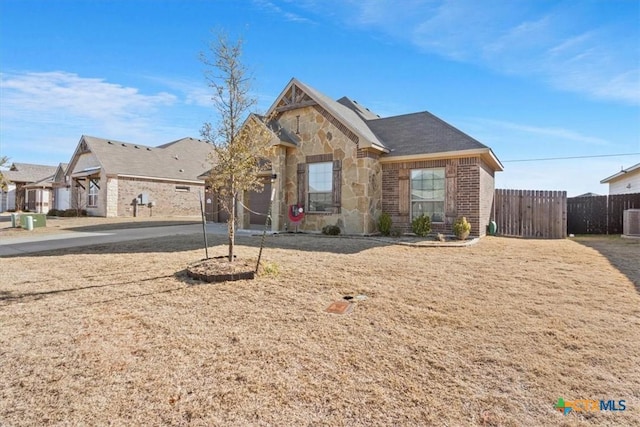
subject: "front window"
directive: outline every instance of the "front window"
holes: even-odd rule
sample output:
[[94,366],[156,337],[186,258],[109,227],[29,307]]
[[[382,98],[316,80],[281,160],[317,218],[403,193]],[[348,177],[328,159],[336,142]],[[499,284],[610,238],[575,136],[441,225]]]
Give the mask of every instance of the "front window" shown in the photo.
[[411,214],[413,219],[423,214],[429,216],[432,222],[444,222],[445,181],[445,168],[430,168],[428,169],[417,169],[411,171]]
[[98,187],[95,181],[90,179],[89,183],[88,198],[88,207],[97,207],[98,195]]
[[332,162],[324,162],[320,163],[312,163],[308,165],[308,210],[311,212],[331,212],[332,208],[332,201],[333,173]]

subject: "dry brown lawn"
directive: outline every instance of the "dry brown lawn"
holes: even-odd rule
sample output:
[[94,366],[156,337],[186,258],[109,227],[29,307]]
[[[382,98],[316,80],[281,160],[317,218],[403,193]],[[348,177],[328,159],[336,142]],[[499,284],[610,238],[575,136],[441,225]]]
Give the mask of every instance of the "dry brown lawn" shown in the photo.
[[[0,425],[452,425],[640,425],[640,242],[610,237],[555,241],[485,238],[477,245],[461,248],[416,248],[367,240],[288,235],[268,237],[265,255],[272,272],[253,281],[202,284],[189,280],[182,270],[204,256],[197,236],[175,237],[0,259]],[[559,413],[552,406],[559,399],[623,399],[628,406],[625,412]],[[324,309],[344,295],[367,295],[349,315],[328,314]],[[240,238],[239,255],[256,258],[259,238]],[[222,235],[214,238],[213,256],[226,253]]]

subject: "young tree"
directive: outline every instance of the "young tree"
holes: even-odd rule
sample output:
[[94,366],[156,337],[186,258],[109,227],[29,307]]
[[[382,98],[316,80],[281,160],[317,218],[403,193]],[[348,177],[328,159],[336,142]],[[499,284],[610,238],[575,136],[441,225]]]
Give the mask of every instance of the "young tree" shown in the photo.
[[7,156],[3,156],[1,157],[0,158],[0,189],[2,190],[6,190],[7,188],[8,183],[3,173],[2,172],[2,168],[6,167],[7,163],[9,162],[9,158]]
[[256,104],[256,99],[250,96],[250,87],[251,79],[245,66],[241,62],[242,40],[231,42],[225,34],[220,34],[215,42],[210,43],[209,52],[200,54],[201,61],[207,66],[205,74],[209,87],[213,89],[212,101],[218,113],[218,123],[214,126],[210,123],[205,123],[201,132],[203,138],[214,145],[214,154],[211,159],[213,166],[208,183],[219,196],[222,209],[229,213],[228,226],[228,262],[234,262],[235,228],[237,217],[237,204],[240,197],[247,191],[259,191],[264,187],[259,176],[261,171],[270,170],[271,166],[266,159],[269,153],[271,135],[258,116],[250,115],[250,111]]

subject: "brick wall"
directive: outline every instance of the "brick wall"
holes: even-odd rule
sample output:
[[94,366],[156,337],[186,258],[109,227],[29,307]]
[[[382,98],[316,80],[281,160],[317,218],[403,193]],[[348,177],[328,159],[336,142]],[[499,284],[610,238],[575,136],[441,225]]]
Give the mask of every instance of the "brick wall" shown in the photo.
[[[446,217],[444,223],[433,223],[431,229],[435,232],[452,233],[452,222],[458,217],[465,216],[472,226],[471,235],[480,236],[485,234],[493,200],[493,173],[478,156],[468,158],[448,159],[394,163],[383,163],[382,168],[382,211],[387,213],[391,216],[394,226],[405,232],[411,231],[410,210],[409,198],[410,184],[401,189],[402,175],[407,176],[411,169],[446,167],[445,200]],[[402,205],[408,206],[408,211],[403,211]]]
[[[137,211],[136,217],[148,217],[153,215],[164,216],[191,216],[200,215],[199,191],[204,195],[204,184],[186,184],[167,181],[154,181],[132,178],[120,178],[117,181],[118,190],[117,195],[117,216],[134,216],[134,207]],[[155,202],[155,206],[151,208],[144,206],[134,206],[133,201],[142,193],[148,194],[149,200]],[[189,191],[177,191],[176,186],[189,188]]]
[[483,162],[481,162],[479,171],[480,175],[480,209],[479,235],[482,236],[486,234],[486,227],[493,218],[493,213],[495,189],[495,172]]

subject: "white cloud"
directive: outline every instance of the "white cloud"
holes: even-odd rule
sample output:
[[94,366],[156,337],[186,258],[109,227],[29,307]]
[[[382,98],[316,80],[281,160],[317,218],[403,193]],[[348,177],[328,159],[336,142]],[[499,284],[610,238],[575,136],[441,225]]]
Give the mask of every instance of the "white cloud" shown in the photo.
[[[593,5],[588,2],[553,3],[530,1],[485,0],[479,3],[475,0],[414,0],[403,2],[401,8],[396,1],[326,1],[319,2],[306,1],[302,4],[315,14],[338,17],[344,24],[366,30],[375,30],[398,40],[404,40],[426,52],[492,69],[496,72],[537,78],[560,90],[581,93],[591,97],[636,105],[640,104],[640,32],[636,19],[612,13],[603,13],[603,9],[617,7],[614,3]],[[592,24],[595,13],[598,24]]]
[[[28,158],[35,162],[53,164],[67,161],[82,134],[106,137],[137,142],[141,144],[156,145],[184,136],[195,136],[199,128],[192,129],[176,125],[176,120],[171,114],[182,102],[177,96],[166,92],[143,94],[139,89],[109,82],[99,78],[86,78],[70,72],[56,71],[52,72],[7,73],[0,75],[0,88],[2,92],[0,132],[3,153],[18,161]],[[184,122],[191,122],[188,117]]]
[[265,0],[253,0],[254,5],[258,7],[268,11],[281,17],[287,21],[308,24],[313,24],[313,21],[301,15],[282,8],[271,1]]

